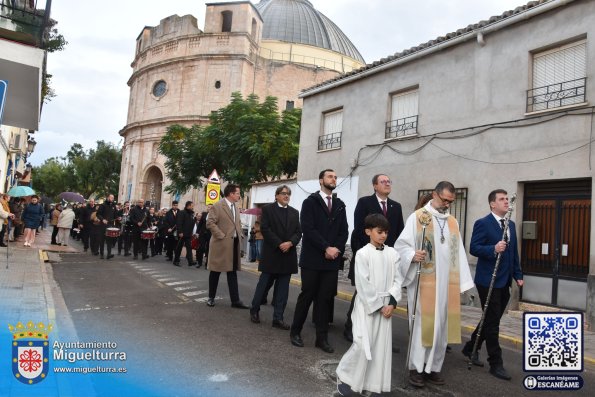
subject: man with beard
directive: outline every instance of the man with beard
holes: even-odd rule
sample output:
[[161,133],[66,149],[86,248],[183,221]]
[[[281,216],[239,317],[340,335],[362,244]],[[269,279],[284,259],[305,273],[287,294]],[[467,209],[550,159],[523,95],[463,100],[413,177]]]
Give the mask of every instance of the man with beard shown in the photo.
[[[369,243],[370,239],[366,234],[364,225],[364,221],[367,216],[374,213],[382,214],[389,222],[389,226],[388,235],[384,245],[393,247],[404,226],[401,205],[388,197],[392,190],[392,181],[386,174],[376,174],[372,179],[372,185],[375,192],[370,196],[361,197],[357,203],[354,214],[354,228],[351,237],[352,258],[348,276],[353,286],[355,286],[355,257],[358,250],[364,247]],[[344,335],[348,341],[353,342],[351,317],[357,292],[357,290],[353,295],[345,324]]]
[[[401,272],[404,276],[403,285],[407,290],[410,323],[414,323],[411,332],[411,347],[408,366],[410,372],[409,383],[417,387],[423,387],[426,380],[436,385],[442,385],[446,382],[440,373],[443,364],[448,343],[461,343],[461,321],[460,294],[474,286],[470,271],[457,220],[449,214],[449,207],[454,203],[456,196],[454,187],[451,182],[441,181],[435,188],[432,194],[432,200],[409,216],[403,231],[397,240],[395,246],[401,258]],[[426,226],[422,247],[417,246]],[[414,322],[410,319],[416,306]],[[420,266],[419,284],[417,272]],[[415,292],[419,286],[419,295]],[[416,296],[419,302],[415,304]]]
[[139,199],[136,206],[130,211],[130,221],[133,226],[132,236],[133,242],[133,259],[138,259],[138,254],[141,253],[143,260],[148,258],[147,251],[147,240],[141,239],[141,232],[148,228],[148,215],[147,211],[144,207],[144,199]]
[[108,260],[114,256],[111,252],[114,244],[114,238],[105,236],[106,228],[115,226],[116,210],[114,202],[114,194],[108,194],[106,199],[103,204],[101,204],[97,212],[97,218],[100,222],[98,227],[102,230],[98,235],[99,241],[100,258],[104,259],[104,242],[107,246],[107,254],[106,258]]
[[348,228],[345,204],[331,192],[336,188],[337,178],[336,174],[333,170],[327,169],[319,173],[320,191],[313,193],[304,200],[300,214],[301,226],[303,237],[299,264],[301,268],[302,289],[297,301],[290,336],[291,343],[299,348],[305,346],[301,337],[301,332],[311,304],[314,302],[315,310],[314,320],[316,327],[316,339],[315,346],[328,353],[335,351],[328,341],[329,312],[337,289],[338,271],[342,261],[342,256],[348,236]]
[[195,224],[193,206],[193,202],[188,200],[185,204],[184,210],[179,212],[177,219],[178,241],[173,262],[174,266],[180,266],[180,258],[182,247],[185,247],[188,266],[193,266],[197,264],[193,260],[193,251],[191,245],[192,237]]
[[176,247],[178,238],[177,235],[177,218],[179,210],[178,207],[178,201],[172,201],[172,208],[166,213],[164,222],[166,227],[166,261],[172,261],[173,259],[174,251]]

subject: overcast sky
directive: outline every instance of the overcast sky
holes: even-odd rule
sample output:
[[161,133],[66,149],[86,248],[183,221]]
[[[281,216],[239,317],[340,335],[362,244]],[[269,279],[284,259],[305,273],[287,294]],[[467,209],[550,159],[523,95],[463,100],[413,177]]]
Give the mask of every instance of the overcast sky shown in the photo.
[[[95,142],[101,139],[121,146],[122,140],[118,133],[126,124],[129,89],[127,82],[131,74],[136,38],[145,26],[156,26],[162,18],[175,14],[181,15],[191,14],[196,17],[200,28],[204,27],[205,2],[198,0],[108,0],[97,1],[61,0],[53,2],[51,15],[58,23],[57,27],[69,43],[64,51],[48,55],[48,73],[53,75],[52,84],[57,96],[43,107],[40,129],[35,135],[38,145],[30,159],[33,165],[39,165],[49,157],[65,155],[72,143],[79,142],[87,149],[95,146]],[[352,41],[368,63],[490,17],[524,4],[522,0],[310,0],[314,7],[332,20]]]

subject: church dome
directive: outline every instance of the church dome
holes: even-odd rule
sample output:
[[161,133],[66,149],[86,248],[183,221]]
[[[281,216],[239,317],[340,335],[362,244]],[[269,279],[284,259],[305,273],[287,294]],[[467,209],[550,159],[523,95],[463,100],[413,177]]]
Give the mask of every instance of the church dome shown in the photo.
[[261,0],[256,6],[263,19],[263,29],[262,36],[263,40],[273,40],[310,45],[331,50],[350,57],[364,64],[366,63],[358,50],[345,34],[331,20],[315,9],[308,0]]

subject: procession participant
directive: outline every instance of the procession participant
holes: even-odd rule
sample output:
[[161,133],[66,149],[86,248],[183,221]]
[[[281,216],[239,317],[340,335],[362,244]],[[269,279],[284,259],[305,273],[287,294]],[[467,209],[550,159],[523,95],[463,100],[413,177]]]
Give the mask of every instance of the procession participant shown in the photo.
[[301,239],[301,231],[298,211],[289,205],[291,190],[286,184],[277,188],[275,194],[275,202],[262,207],[261,230],[263,237],[263,243],[258,270],[261,272],[259,280],[255,290],[250,311],[250,320],[255,323],[260,323],[259,311],[261,303],[271,281],[275,281],[275,289],[273,302],[274,310],[272,326],[286,331],[291,327],[282,320],[287,301],[291,274],[297,273],[297,254],[296,247]]
[[[201,213],[201,217],[199,222],[197,226],[198,240],[198,248],[196,253],[197,261],[197,267],[200,268],[203,263],[203,258],[207,258],[204,260],[208,260],[209,246],[211,235],[210,230],[206,227],[206,223],[208,212],[206,211]],[[211,208],[210,204],[207,208]],[[207,269],[207,266],[204,267]]]
[[166,241],[166,261],[172,261],[173,259],[174,251],[176,247],[178,239],[177,234],[177,227],[178,205],[178,201],[173,200],[172,204],[172,208],[166,213],[164,222],[167,228]]
[[155,255],[162,255],[163,251],[163,246],[165,241],[167,228],[164,221],[166,210],[167,209],[163,208],[157,212],[156,219],[157,233],[155,241]]
[[100,220],[97,217],[97,212],[99,208],[99,204],[95,204],[91,212],[90,217],[92,223],[90,235],[90,243],[91,251],[93,255],[99,255],[99,243],[101,239],[102,228]]
[[60,245],[67,246],[69,243],[70,235],[70,231],[72,227],[75,218],[75,214],[73,210],[71,204],[67,204],[63,211],[59,215],[57,226],[59,230],[56,241]]
[[401,297],[401,290],[403,278],[399,268],[400,257],[394,248],[384,245],[389,235],[390,224],[383,214],[373,213],[365,217],[363,226],[370,243],[357,250],[354,275],[356,287],[359,292],[356,297],[353,312],[353,330],[354,338],[352,346],[343,356],[336,370],[339,394],[346,395],[345,391],[353,391],[360,393],[364,390],[375,393],[389,392],[391,388],[391,373],[392,357],[390,353],[392,345],[392,313]]
[[[508,223],[508,232],[504,236],[505,216],[509,209],[509,201],[506,190],[496,189],[489,194],[488,199],[491,212],[487,216],[476,221],[474,225],[470,246],[470,253],[478,258],[474,280],[481,301],[482,307],[485,311],[485,316],[477,351],[481,350],[481,344],[485,339],[490,367],[490,373],[500,379],[509,380],[512,378],[503,367],[502,351],[499,344],[499,330],[500,320],[506,309],[510,296],[510,289],[513,278],[520,288],[523,284],[523,276],[519,261],[515,223],[510,219]],[[478,328],[472,334],[471,340],[466,343],[462,351],[465,356],[469,357],[474,365],[483,366],[477,352],[471,357],[477,334]],[[485,306],[488,293],[498,254],[500,254],[500,260],[494,281],[489,303],[486,309]]]
[[177,218],[178,241],[175,252],[175,256],[173,261],[173,265],[180,266],[180,257],[183,246],[185,248],[188,266],[195,266],[196,264],[193,259],[193,251],[191,246],[191,242],[195,225],[193,206],[193,202],[188,200],[185,204],[184,210],[180,211]]
[[[373,176],[372,181],[372,185],[374,193],[370,196],[361,197],[357,202],[354,214],[354,228],[351,237],[352,258],[348,276],[353,286],[355,284],[354,269],[354,262],[357,251],[368,244],[369,238],[366,234],[364,226],[364,220],[369,214],[378,213],[384,215],[387,219],[389,223],[388,236],[387,235],[386,245],[393,247],[404,226],[401,204],[389,198],[392,188],[392,180],[385,174],[378,174]],[[351,329],[352,324],[351,319],[351,315],[357,293],[357,288],[353,295],[347,315],[344,332],[344,337],[349,341],[353,341]]]
[[130,256],[131,240],[132,225],[129,221],[130,213],[130,205],[129,201],[126,201],[116,215],[116,226],[120,228],[120,235],[118,238],[118,255],[121,255],[123,249],[124,251],[124,256]]
[[79,227],[81,230],[81,237],[83,244],[84,252],[88,251],[90,238],[92,227],[92,222],[90,216],[92,212],[95,205],[94,199],[89,199],[87,204],[83,207],[80,214],[80,218]]
[[325,169],[319,173],[320,190],[310,195],[303,201],[300,217],[303,236],[299,263],[301,270],[302,289],[297,301],[290,333],[290,342],[297,347],[304,347],[301,332],[310,307],[313,301],[315,307],[314,320],[316,327],[316,337],[315,346],[328,353],[335,352],[328,340],[328,333],[330,310],[337,289],[338,277],[338,270],[342,263],[342,256],[348,236],[348,227],[345,206],[344,202],[331,192],[336,188],[337,176],[333,170]]
[[[409,382],[416,387],[424,387],[424,377],[433,384],[441,385],[445,383],[440,373],[443,364],[448,343],[461,343],[460,302],[460,294],[472,288],[473,284],[457,220],[447,212],[456,198],[454,186],[449,182],[443,181],[438,183],[432,194],[432,200],[422,208],[411,214],[407,220],[403,231],[396,242],[395,246],[401,258],[401,269],[407,289],[410,324],[414,306],[416,306],[414,325],[410,335],[411,343],[410,359],[408,365],[410,372]],[[417,269],[421,261],[421,274],[419,284],[418,304],[415,305],[417,282]],[[422,222],[426,225],[423,249],[418,249],[417,244],[421,238],[423,227]]]
[[52,245],[56,245],[58,244],[56,240],[59,229],[57,225],[59,216],[62,210],[62,207],[60,203],[57,203],[51,213],[50,225],[54,226],[53,227],[51,238],[51,243]]
[[36,230],[43,215],[43,207],[38,201],[38,195],[33,195],[29,204],[26,205],[23,211],[22,216],[23,221],[25,225],[25,241],[24,246],[31,247],[34,243],[36,234]]
[[147,240],[141,239],[141,232],[148,228],[148,213],[144,206],[144,199],[139,199],[136,206],[130,211],[130,221],[133,226],[132,232],[133,248],[133,259],[138,259],[138,254],[141,253],[143,260],[148,258],[147,251],[147,247],[148,245]]
[[209,278],[209,289],[207,305],[212,308],[215,304],[216,293],[221,272],[226,272],[229,292],[232,308],[249,309],[240,299],[238,290],[237,271],[241,271],[240,251],[241,241],[243,237],[239,211],[235,205],[240,199],[241,195],[239,185],[229,183],[223,190],[224,198],[210,207],[207,218],[206,225],[212,234],[210,250],[207,266],[210,271]]
[[156,232],[155,237],[154,239],[149,240],[149,247],[151,255],[153,258],[156,254],[156,250],[155,245],[157,237],[157,221],[158,223],[157,215],[155,212],[155,207],[149,207],[148,214],[148,221],[149,229],[153,230]]
[[114,238],[106,236],[106,227],[115,227],[116,211],[117,213],[114,202],[114,194],[108,194],[105,201],[99,206],[96,216],[100,223],[97,227],[101,231],[99,235],[98,233],[99,241],[100,258],[104,259],[104,243],[107,247],[107,254],[106,259],[110,259],[114,256],[111,252],[114,244]]

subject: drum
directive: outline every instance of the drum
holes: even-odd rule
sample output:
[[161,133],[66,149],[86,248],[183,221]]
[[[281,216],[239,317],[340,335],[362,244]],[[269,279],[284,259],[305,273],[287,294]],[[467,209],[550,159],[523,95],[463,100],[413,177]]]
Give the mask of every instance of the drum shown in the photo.
[[141,239],[146,240],[152,240],[154,239],[156,235],[156,231],[152,230],[144,230],[142,231],[141,232]]
[[115,238],[119,237],[120,233],[120,229],[119,228],[109,227],[110,228],[106,228],[106,230],[105,235],[108,237]]

